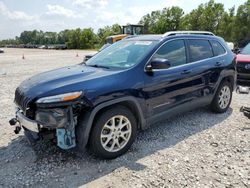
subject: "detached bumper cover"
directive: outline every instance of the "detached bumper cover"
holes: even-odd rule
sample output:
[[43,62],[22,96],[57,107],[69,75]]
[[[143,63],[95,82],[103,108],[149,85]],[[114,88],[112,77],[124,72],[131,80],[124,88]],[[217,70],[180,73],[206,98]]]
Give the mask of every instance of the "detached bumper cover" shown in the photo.
[[246,74],[247,73],[238,73],[237,78],[237,83],[240,85],[250,86],[250,73]]
[[39,129],[38,124],[37,122],[28,118],[21,113],[23,112],[20,112],[20,110],[16,112],[16,117],[21,126],[33,132],[38,133],[39,133]]
[[250,119],[250,108],[245,107],[241,107],[240,111],[244,113],[244,115]]

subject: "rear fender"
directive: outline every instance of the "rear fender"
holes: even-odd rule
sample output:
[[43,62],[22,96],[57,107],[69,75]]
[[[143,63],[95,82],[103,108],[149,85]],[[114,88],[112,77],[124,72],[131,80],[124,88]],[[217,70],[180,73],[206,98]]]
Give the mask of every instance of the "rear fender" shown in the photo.
[[227,81],[231,83],[233,91],[236,87],[236,75],[234,70],[229,70],[225,72],[222,72],[222,74],[219,79],[214,88],[213,97],[213,99],[219,87],[222,82]]

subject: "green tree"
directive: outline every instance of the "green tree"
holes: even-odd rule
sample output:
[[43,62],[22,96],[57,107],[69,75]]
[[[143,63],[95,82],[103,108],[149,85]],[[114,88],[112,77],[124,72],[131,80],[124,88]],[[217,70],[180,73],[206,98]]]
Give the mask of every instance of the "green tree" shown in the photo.
[[243,3],[245,4],[239,6],[237,12],[235,19],[235,27],[234,36],[235,40],[240,42],[243,41],[243,42],[249,40],[250,38],[250,0],[246,1],[248,2]]
[[235,41],[234,35],[235,25],[235,7],[231,7],[233,8],[229,9],[229,12],[224,12],[220,21],[220,23],[217,31],[216,32],[217,35],[222,36],[227,41]]
[[26,44],[30,43],[31,37],[31,32],[29,31],[25,31],[21,33],[20,36],[20,41],[22,44]]
[[180,29],[181,22],[182,20],[182,16],[184,15],[184,11],[181,8],[177,7],[172,7],[170,8],[164,8],[158,21],[156,25],[156,29],[158,33],[164,33],[168,31],[175,31]]
[[94,33],[92,28],[87,28],[89,29],[83,29],[80,36],[80,46],[78,46],[82,49],[89,49],[94,48],[94,45],[96,41],[96,37],[95,33]]
[[107,37],[110,36],[114,35],[121,34],[121,29],[120,25],[116,24],[111,25],[113,26],[106,26],[102,28],[99,29],[97,33],[98,39],[99,37],[100,45],[100,46],[104,44]]
[[152,11],[151,14],[146,14],[148,15],[143,16],[139,23],[144,25],[146,34],[147,33],[151,33],[160,34],[164,33],[168,31],[172,31],[179,30],[182,22],[182,18],[184,14],[184,10],[179,7],[174,6],[170,8],[165,8],[161,11]]
[[68,34],[68,42],[66,42],[66,44],[67,48],[72,49],[79,49],[80,47],[80,42],[81,30],[82,29],[78,28],[74,30],[70,30]]
[[224,9],[224,5],[220,3],[215,3],[214,0],[210,0],[208,3],[202,4],[198,6],[198,8],[193,10],[183,18],[182,28],[186,29],[187,30],[199,30],[210,31],[215,33],[219,30],[221,21],[225,13]]
[[141,18],[140,22],[139,20],[139,24],[145,25],[144,26],[144,31],[146,34],[149,33],[147,34],[156,33],[154,32],[158,33],[156,27],[157,29],[157,23],[159,20],[161,16],[161,11],[159,10],[155,11],[153,11],[149,14],[147,14]]
[[57,44],[64,44],[69,41],[69,30],[63,30],[65,31],[60,31],[57,35]]

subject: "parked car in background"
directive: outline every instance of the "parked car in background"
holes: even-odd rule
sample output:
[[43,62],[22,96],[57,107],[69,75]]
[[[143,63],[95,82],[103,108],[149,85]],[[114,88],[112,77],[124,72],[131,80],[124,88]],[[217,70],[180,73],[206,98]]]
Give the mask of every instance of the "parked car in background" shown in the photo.
[[169,32],[162,35],[143,35],[125,39],[115,43],[99,52],[84,64],[66,67],[39,74],[26,80],[19,85],[15,92],[15,101],[17,108],[15,117],[9,121],[12,126],[18,124],[14,132],[18,133],[23,127],[25,134],[31,141],[44,138],[56,139],[59,147],[63,149],[68,149],[76,147],[81,151],[87,146],[96,155],[103,158],[114,158],[120,156],[129,149],[137,135],[137,130],[143,130],[168,117],[188,111],[198,107],[209,106],[213,112],[220,113],[226,112],[229,108],[236,79],[236,70],[235,57],[223,39],[209,32],[182,31],[180,32]]
[[2,49],[0,49],[0,53],[4,53],[4,50]]
[[237,84],[239,85],[246,86],[250,87],[250,43],[242,49],[237,55]]
[[47,45],[42,45],[37,48],[41,49],[47,49],[48,48]]

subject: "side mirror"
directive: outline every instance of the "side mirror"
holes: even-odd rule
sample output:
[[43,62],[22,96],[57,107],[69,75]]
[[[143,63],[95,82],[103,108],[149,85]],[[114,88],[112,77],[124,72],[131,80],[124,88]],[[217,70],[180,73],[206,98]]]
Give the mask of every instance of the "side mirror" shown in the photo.
[[146,70],[150,72],[154,69],[166,69],[170,68],[171,65],[169,60],[168,59],[160,58],[155,58],[153,59],[152,59],[150,63],[146,66]]

